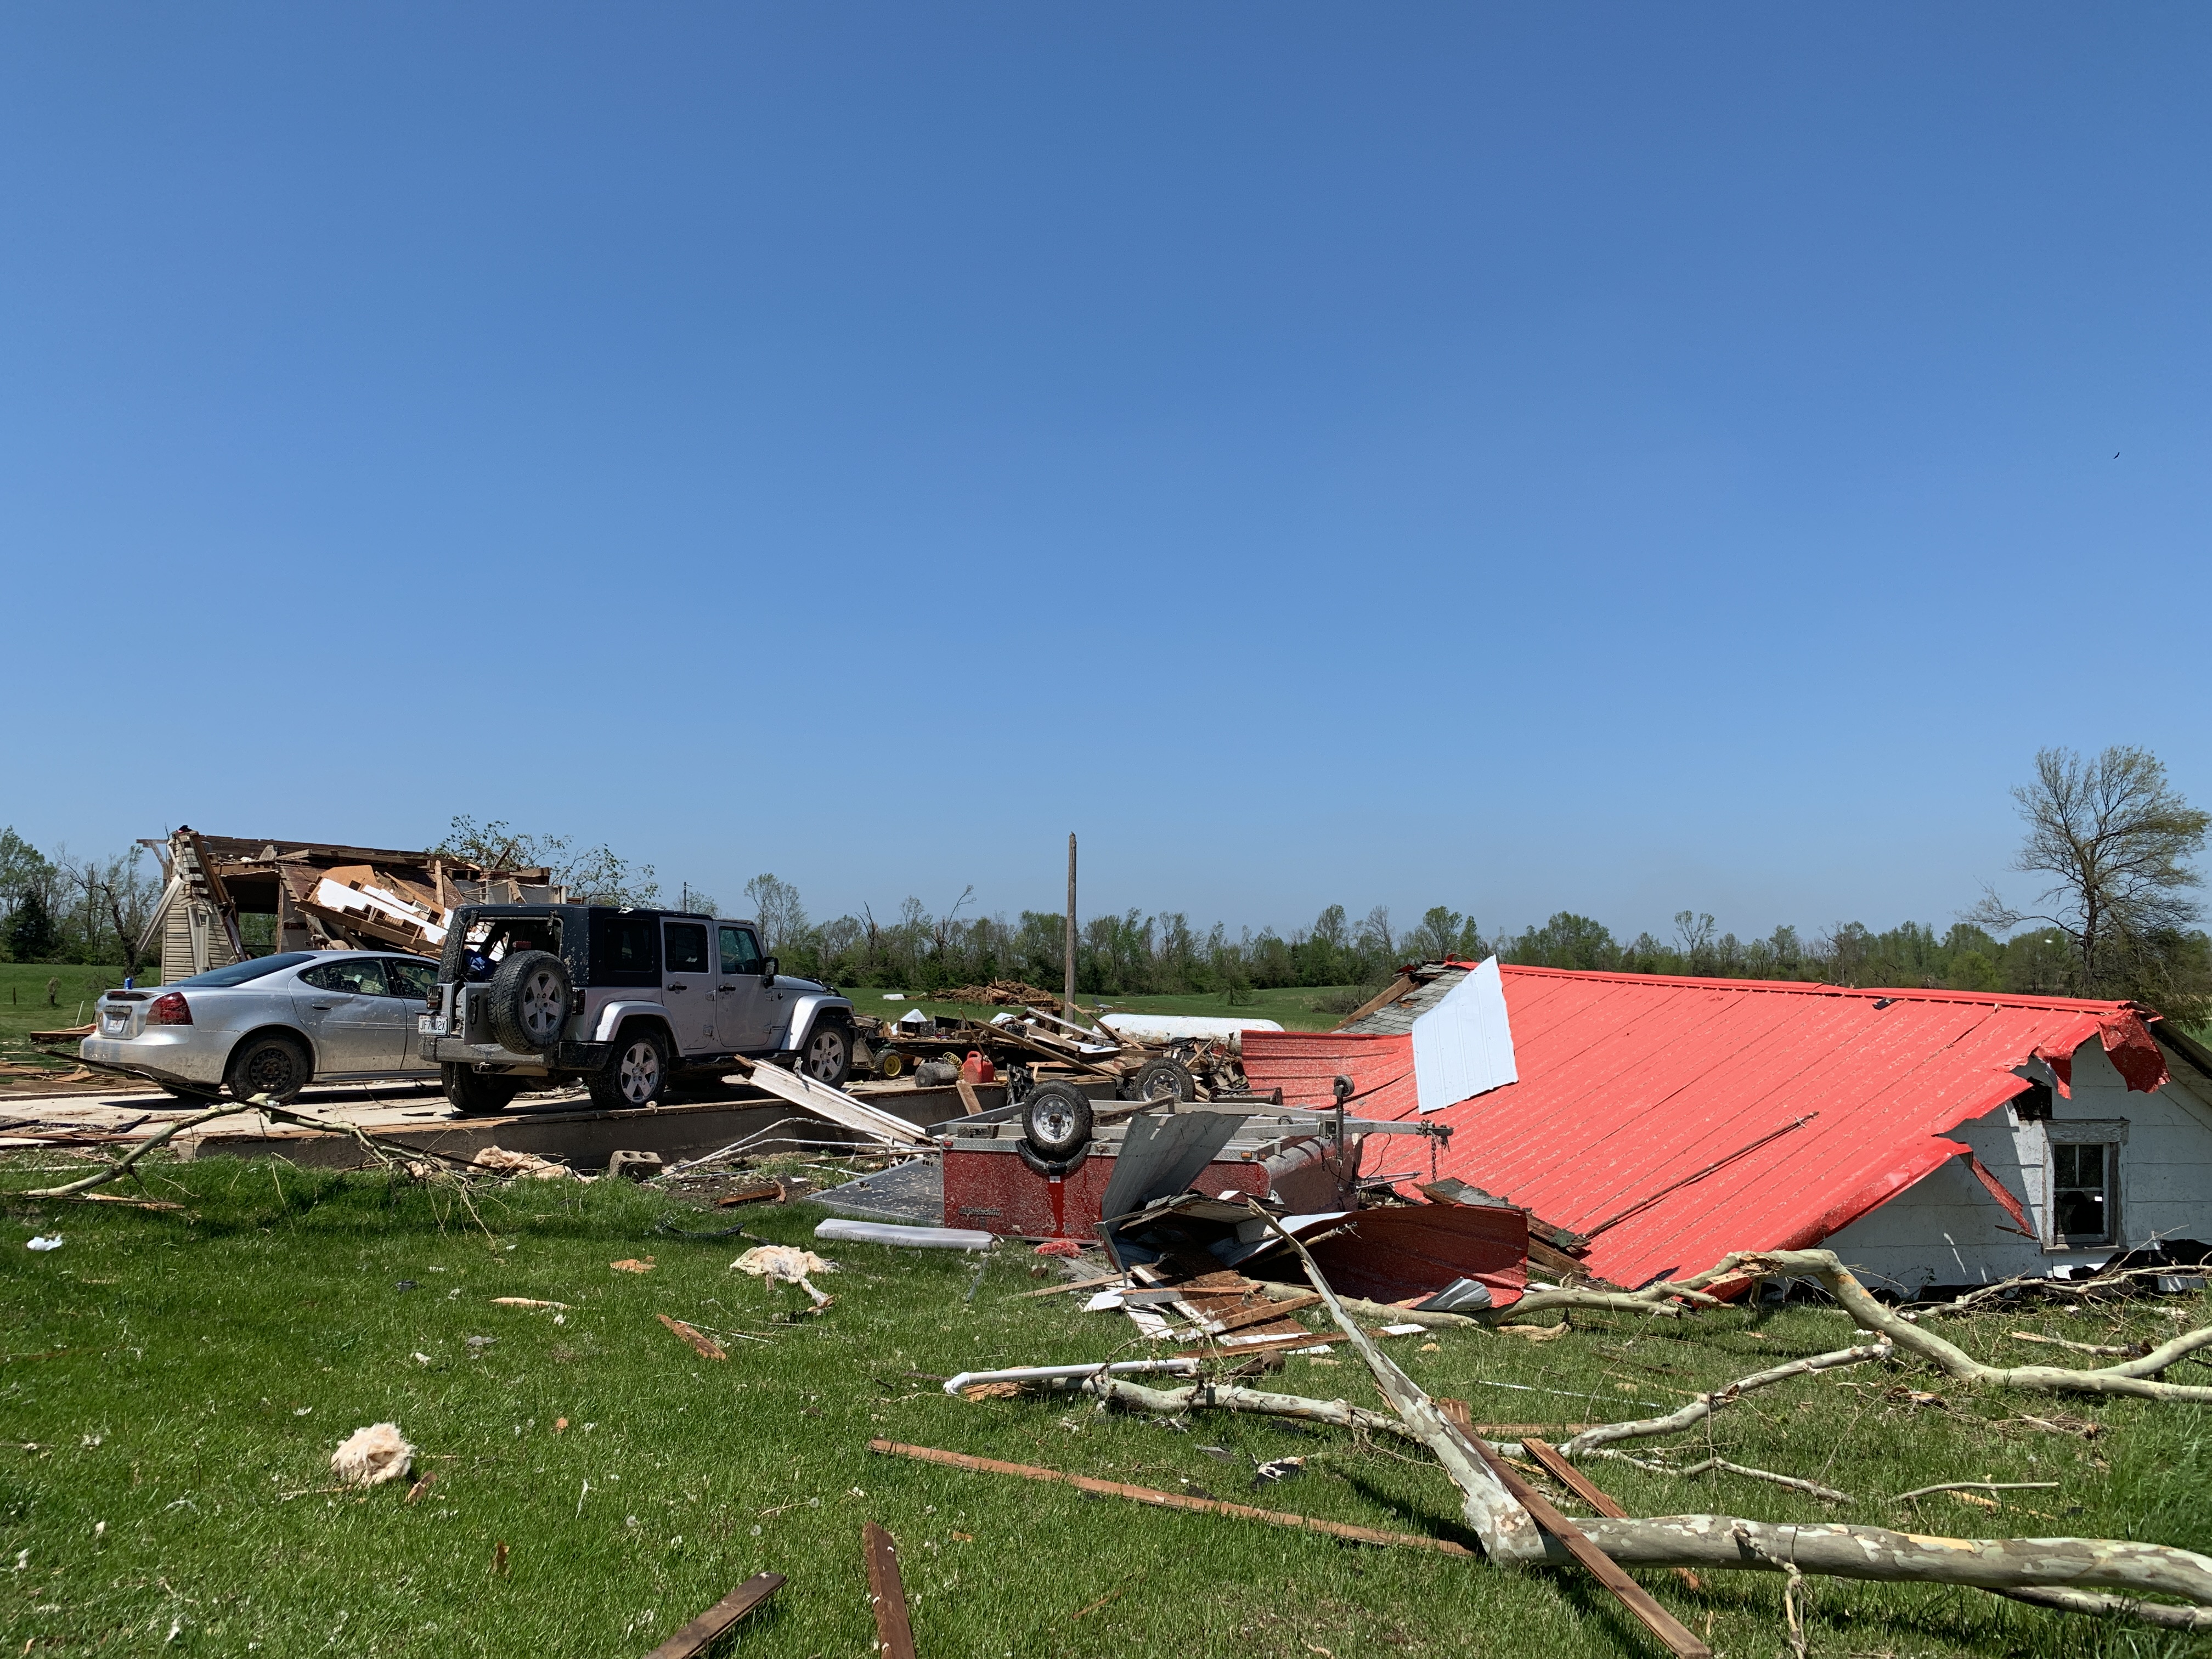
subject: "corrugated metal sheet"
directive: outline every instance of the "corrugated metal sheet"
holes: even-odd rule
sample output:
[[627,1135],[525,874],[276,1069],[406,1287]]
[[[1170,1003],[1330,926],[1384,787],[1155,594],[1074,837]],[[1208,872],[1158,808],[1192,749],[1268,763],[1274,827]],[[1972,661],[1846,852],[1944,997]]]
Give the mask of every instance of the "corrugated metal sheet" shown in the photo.
[[[1582,1232],[1604,1227],[1589,1256],[1596,1272],[1630,1285],[1710,1266],[1731,1249],[1808,1247],[1968,1149],[1942,1137],[1956,1125],[1994,1109],[2027,1085],[2012,1070],[2039,1054],[2064,1060],[2081,1042],[2099,1037],[2135,1089],[2157,1088],[2166,1079],[2157,1048],[2135,1012],[2121,1003],[1917,990],[1852,990],[1806,984],[1569,972],[1508,965],[1502,970],[1521,1080],[1445,1110],[1455,1133],[1439,1169]],[[1334,1073],[1352,1075],[1367,1116],[1407,1117],[1415,1111],[1410,1036],[1346,1031],[1247,1037],[1244,1062],[1255,1089],[1282,1087],[1286,1103],[1327,1105]]]
[[1418,1097],[1422,1112],[1436,1111],[1518,1080],[1514,1048],[1498,961],[1493,956],[1462,977],[1436,1005],[1414,1020],[1411,1033]]

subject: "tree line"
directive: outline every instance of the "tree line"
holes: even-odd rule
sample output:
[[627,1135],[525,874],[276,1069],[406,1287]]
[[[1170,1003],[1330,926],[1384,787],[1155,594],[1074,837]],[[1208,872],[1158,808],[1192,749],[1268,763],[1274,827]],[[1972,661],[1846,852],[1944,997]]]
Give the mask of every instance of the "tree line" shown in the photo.
[[[2039,755],[2034,777],[2014,793],[2028,832],[2011,867],[2045,884],[2033,900],[2014,906],[1990,890],[1948,926],[1908,921],[1880,933],[1850,921],[1805,935],[1790,925],[1747,940],[1718,929],[1711,914],[1683,909],[1664,939],[1645,931],[1623,939],[1599,920],[1564,909],[1540,924],[1486,933],[1470,914],[1437,904],[1407,925],[1378,904],[1357,919],[1338,904],[1291,933],[1196,926],[1186,912],[1133,909],[1080,922],[1076,976],[1084,994],[1214,994],[1232,1006],[1261,988],[1335,988],[1346,1011],[1410,961],[1484,958],[1558,969],[2137,1000],[2191,1027],[2212,1020],[2212,943],[2203,931],[2195,868],[2212,816],[2187,805],[2148,750],[2118,745],[2090,758],[2057,749]],[[926,992],[1007,977],[1054,988],[1061,983],[1064,920],[1059,913],[1024,910],[1018,918],[968,914],[973,887],[939,915],[912,896],[889,919],[862,911],[816,922],[793,884],[765,872],[746,884],[746,909],[787,970],[847,986]],[[126,962],[155,895],[137,850],[109,858],[46,857],[9,830],[0,831],[0,944],[17,961]],[[457,817],[438,851],[492,866],[545,866],[592,902],[652,905],[660,899],[655,872],[599,847],[572,855],[568,841]],[[677,908],[715,913],[715,900],[683,884]]]

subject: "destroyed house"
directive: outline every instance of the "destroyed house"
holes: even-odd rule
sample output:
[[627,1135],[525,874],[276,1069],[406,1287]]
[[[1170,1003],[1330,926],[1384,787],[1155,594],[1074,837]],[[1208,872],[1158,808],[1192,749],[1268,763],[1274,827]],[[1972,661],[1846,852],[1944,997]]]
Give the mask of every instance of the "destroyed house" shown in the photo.
[[183,826],[165,838],[145,840],[163,863],[164,887],[140,942],[141,953],[149,955],[158,938],[162,981],[169,983],[251,956],[239,923],[247,915],[273,915],[276,951],[339,948],[398,949],[434,956],[442,948],[447,919],[453,907],[465,902],[560,902],[568,896],[544,869],[495,869],[422,852],[209,836]]
[[1827,1246],[1871,1281],[1900,1293],[2091,1267],[2162,1242],[2178,1261],[2197,1261],[2212,1236],[2212,1054],[2130,1003],[1936,990],[1862,990],[1818,985],[1496,967],[1510,1023],[1511,1080],[1462,1100],[1417,1097],[1413,1025],[1469,974],[1464,963],[1417,968],[1337,1031],[1246,1034],[1243,1057],[1254,1089],[1283,1088],[1285,1103],[1325,1106],[1334,1074],[1351,1076],[1369,1118],[1437,1115],[1454,1130],[1438,1170],[1589,1238],[1588,1268],[1628,1287],[1708,1267],[1733,1250]]

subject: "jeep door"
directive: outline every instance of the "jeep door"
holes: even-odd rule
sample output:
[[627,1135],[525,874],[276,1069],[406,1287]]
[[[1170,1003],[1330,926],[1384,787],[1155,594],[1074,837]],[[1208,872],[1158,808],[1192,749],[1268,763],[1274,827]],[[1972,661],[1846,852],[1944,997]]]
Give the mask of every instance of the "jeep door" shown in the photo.
[[301,970],[294,999],[295,1015],[313,1042],[316,1074],[398,1071],[401,1060],[407,1006],[390,994],[383,959],[365,954],[348,953]]
[[772,1040],[778,1009],[776,1001],[762,985],[763,955],[752,928],[743,924],[718,923],[718,945],[720,974],[718,1000],[722,1008],[720,1017],[726,1045],[738,1053],[758,1053],[767,1050]]
[[717,1041],[717,982],[709,952],[708,927],[702,922],[669,920],[663,922],[663,1002],[680,1052],[686,1054],[713,1052],[730,1045]]

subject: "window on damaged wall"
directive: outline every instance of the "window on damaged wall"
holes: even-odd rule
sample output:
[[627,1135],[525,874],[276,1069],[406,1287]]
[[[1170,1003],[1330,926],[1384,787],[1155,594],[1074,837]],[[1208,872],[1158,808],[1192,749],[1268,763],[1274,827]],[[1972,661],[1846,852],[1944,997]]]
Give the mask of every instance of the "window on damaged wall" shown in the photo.
[[2119,1156],[2126,1127],[2118,1123],[2052,1123],[2047,1125],[2051,1246],[2063,1249],[2118,1243]]
[[2051,1169],[2054,1227],[2059,1238],[2069,1244],[2112,1243],[2107,1185],[2115,1149],[2106,1143],[2053,1146]]

